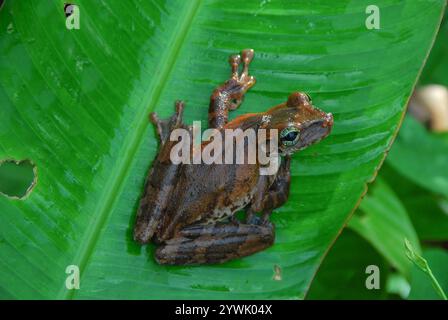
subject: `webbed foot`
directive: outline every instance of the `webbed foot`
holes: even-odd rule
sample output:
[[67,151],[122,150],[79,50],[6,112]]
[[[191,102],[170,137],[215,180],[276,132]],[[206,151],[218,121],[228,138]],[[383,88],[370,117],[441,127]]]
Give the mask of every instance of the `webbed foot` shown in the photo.
[[[238,108],[242,102],[244,98],[244,94],[254,85],[256,81],[254,77],[249,75],[249,66],[254,56],[254,49],[244,49],[241,53],[241,55],[234,55],[230,56],[229,61],[230,66],[231,64],[231,79],[228,81],[234,81],[240,88],[241,93],[238,98],[233,99],[233,100],[229,107],[230,110],[234,110]],[[242,73],[239,73],[239,67],[242,61],[243,65]]]

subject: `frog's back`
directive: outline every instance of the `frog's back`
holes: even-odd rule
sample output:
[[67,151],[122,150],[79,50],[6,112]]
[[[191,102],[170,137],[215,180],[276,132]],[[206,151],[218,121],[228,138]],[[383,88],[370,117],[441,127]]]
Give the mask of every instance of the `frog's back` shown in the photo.
[[180,166],[165,162],[161,162],[158,157],[154,162],[147,179],[145,183],[144,193],[141,199],[137,214],[137,222],[134,229],[134,239],[141,243],[147,243],[151,240],[159,225],[171,194],[175,186],[176,179]]
[[168,239],[185,226],[195,223],[210,223],[214,221],[225,219],[237,210],[247,205],[250,201],[258,179],[258,165],[240,165],[218,164],[211,165],[203,164],[189,164],[181,166],[177,173],[176,184],[173,188],[162,217],[156,232],[156,237],[159,242]]

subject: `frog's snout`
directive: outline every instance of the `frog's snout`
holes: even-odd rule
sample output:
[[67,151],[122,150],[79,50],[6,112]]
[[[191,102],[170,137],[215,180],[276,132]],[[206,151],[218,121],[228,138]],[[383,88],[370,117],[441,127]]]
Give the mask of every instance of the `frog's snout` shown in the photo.
[[322,124],[322,127],[327,128],[325,127],[330,127],[330,128],[332,127],[334,123],[334,119],[332,113],[327,113]]

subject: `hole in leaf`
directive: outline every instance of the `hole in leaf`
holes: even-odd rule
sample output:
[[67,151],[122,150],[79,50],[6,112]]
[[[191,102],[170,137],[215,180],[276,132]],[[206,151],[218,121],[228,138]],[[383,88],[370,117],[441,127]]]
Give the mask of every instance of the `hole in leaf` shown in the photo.
[[27,160],[15,161],[17,160],[5,160],[0,162],[0,193],[8,197],[15,199],[23,199],[29,195],[37,182],[37,168],[31,161]]

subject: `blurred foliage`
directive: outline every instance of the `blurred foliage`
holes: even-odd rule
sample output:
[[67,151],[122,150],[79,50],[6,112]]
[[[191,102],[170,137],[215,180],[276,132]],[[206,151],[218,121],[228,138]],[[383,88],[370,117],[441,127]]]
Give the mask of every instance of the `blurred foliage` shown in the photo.
[[[408,238],[418,254],[423,252],[423,256],[436,279],[446,293],[448,289],[448,275],[447,271],[448,259],[448,171],[448,133],[432,133],[408,114],[404,119],[401,129],[375,182],[369,186],[369,190],[348,225],[329,253],[320,268],[307,295],[307,299],[394,299],[399,298],[418,299],[441,299],[430,277],[415,265],[406,260],[404,238]],[[446,13],[434,45],[419,81],[419,85],[434,84],[448,85],[448,21]],[[381,288],[376,292],[366,289],[364,282],[367,276],[364,272],[366,265],[377,264],[381,271]],[[359,235],[354,235],[353,230]],[[387,285],[383,286],[385,280]]]
[[442,241],[448,239],[448,200],[443,196],[434,193],[424,188],[419,186],[396,171],[387,163],[381,168],[381,176],[395,192],[409,215],[420,240],[425,241]]
[[[420,255],[406,237],[405,240],[405,249],[406,255],[410,261],[429,277],[430,282],[431,281],[432,285],[439,297],[443,299],[443,300],[447,300],[447,297],[443,289],[432,271],[431,267],[429,266],[428,261]],[[440,260],[436,261],[440,263]]]
[[409,239],[415,248],[420,252],[420,247],[416,233],[406,210],[391,188],[380,178],[379,178],[364,199],[359,208],[360,212],[352,217],[350,221],[349,226],[363,237],[386,258],[389,263],[407,277],[410,276],[411,263],[407,258],[403,250],[404,237]]
[[[387,297],[386,286],[387,273],[381,272],[388,269],[387,263],[381,255],[366,241],[360,236],[354,232],[348,229],[343,232],[336,242],[318,271],[315,279],[307,295],[307,299],[337,299],[342,297],[346,299],[383,299]],[[366,274],[366,267],[370,265],[377,265],[381,271],[380,276],[380,290],[375,289],[367,290],[365,286],[365,281],[369,274]]]
[[[448,274],[447,270],[448,260],[448,254],[446,250],[438,249],[429,249],[424,252],[424,257],[427,261],[435,278],[437,278],[438,282],[445,292],[448,292]],[[430,280],[426,274],[415,265],[412,269],[412,274],[411,291],[408,298],[411,299],[441,299],[434,288]]]
[[386,161],[399,173],[415,183],[428,190],[441,195],[448,196],[448,172],[447,168],[448,140],[444,139],[444,135],[431,133],[413,118],[408,115],[405,120],[400,130],[400,132]]
[[420,84],[432,84],[434,83],[443,85],[448,86],[448,60],[447,56],[448,50],[448,11],[445,11],[445,16],[442,22],[437,39],[432,49],[424,70],[420,78]]

